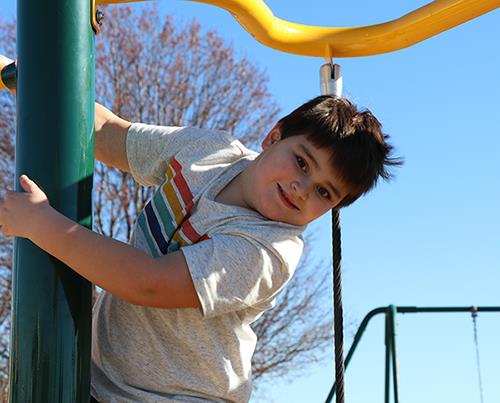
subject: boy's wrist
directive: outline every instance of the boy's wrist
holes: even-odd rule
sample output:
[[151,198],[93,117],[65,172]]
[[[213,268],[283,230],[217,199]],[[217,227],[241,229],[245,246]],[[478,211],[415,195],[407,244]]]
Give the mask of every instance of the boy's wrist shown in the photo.
[[27,232],[28,232],[26,237],[36,244],[38,244],[40,240],[48,236],[48,229],[55,229],[57,220],[63,215],[48,204],[39,207],[40,211],[34,215],[34,219],[32,220]]

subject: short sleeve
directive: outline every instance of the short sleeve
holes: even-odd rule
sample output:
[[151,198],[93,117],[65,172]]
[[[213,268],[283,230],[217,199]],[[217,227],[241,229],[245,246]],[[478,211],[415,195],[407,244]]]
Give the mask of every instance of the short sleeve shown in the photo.
[[189,127],[175,127],[148,125],[140,123],[135,123],[128,129],[126,147],[127,157],[132,176],[139,184],[147,186],[158,185],[163,182],[168,165],[171,159],[188,146],[192,146],[196,142],[210,133],[205,130]]
[[[203,315],[209,317],[258,306],[262,302],[274,298],[290,278],[295,269],[297,258],[288,263],[281,258],[274,248],[271,249],[253,240],[233,235],[218,235],[205,241],[181,249],[185,257],[202,307]],[[301,256],[301,247],[297,244],[292,243],[288,246],[295,249],[289,251],[291,256]]]

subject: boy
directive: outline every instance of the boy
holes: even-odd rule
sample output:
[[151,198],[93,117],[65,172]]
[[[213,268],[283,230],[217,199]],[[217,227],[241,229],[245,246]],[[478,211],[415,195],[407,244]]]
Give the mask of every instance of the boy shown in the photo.
[[3,234],[27,238],[103,289],[93,312],[92,373],[92,397],[97,402],[247,402],[251,391],[251,359],[256,343],[250,324],[274,304],[275,298],[293,274],[302,250],[301,234],[307,224],[333,208],[346,206],[371,189],[379,177],[389,178],[386,167],[398,163],[389,157],[391,149],[378,121],[368,112],[360,112],[346,99],[323,96],[310,101],[276,123],[263,141],[261,155],[251,151],[223,131],[132,124],[97,104],[95,112],[95,157],[108,165],[129,172],[140,184],[159,186],[154,195],[139,216],[130,245],[102,236],[76,224],[53,209],[44,193],[25,174],[19,178],[25,193],[9,192],[0,203],[0,223]]

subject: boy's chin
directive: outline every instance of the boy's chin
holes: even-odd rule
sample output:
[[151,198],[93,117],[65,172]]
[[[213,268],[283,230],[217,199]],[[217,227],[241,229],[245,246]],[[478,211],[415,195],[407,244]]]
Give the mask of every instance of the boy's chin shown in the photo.
[[295,217],[287,219],[286,219],[282,222],[284,222],[291,225],[297,226],[304,227],[308,225],[312,222],[318,219],[319,217],[314,218],[309,220],[303,217]]
[[265,217],[273,221],[276,221],[295,226],[305,226],[310,222],[305,222],[305,220],[301,220],[296,218],[297,217],[292,218],[284,217],[280,217],[279,219],[275,219],[267,217]]

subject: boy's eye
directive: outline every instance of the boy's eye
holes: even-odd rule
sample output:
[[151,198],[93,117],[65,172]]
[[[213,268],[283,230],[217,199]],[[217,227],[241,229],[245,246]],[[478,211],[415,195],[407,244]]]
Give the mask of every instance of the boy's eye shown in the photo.
[[307,168],[307,164],[305,160],[301,157],[300,156],[296,156],[297,163],[300,169],[304,171],[305,172]]
[[320,196],[324,198],[330,199],[330,195],[329,191],[322,187],[318,187],[317,190]]

